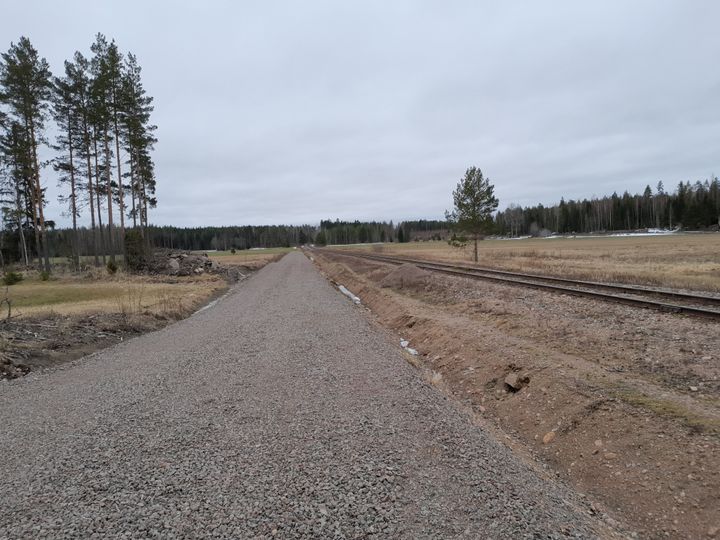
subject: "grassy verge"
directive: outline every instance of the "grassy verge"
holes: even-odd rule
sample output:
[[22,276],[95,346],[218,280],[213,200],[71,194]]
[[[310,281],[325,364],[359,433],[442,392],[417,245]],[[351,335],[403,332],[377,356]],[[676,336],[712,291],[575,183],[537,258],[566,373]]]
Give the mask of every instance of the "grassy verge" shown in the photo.
[[116,276],[90,277],[77,277],[71,276],[54,278],[44,282],[32,276],[6,290],[11,304],[13,317],[28,317],[48,314],[67,315],[81,315],[93,313],[114,313],[129,314],[136,313],[180,317],[198,307],[228,287],[225,281],[216,276],[205,275],[191,278],[158,278],[120,274]]

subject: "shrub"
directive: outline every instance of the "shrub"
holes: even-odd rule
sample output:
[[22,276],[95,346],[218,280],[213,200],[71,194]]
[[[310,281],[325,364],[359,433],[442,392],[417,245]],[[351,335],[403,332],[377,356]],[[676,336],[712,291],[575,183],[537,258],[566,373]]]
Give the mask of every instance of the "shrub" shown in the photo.
[[231,248],[230,253],[234,255],[235,253],[236,255],[236,250],[235,248]]
[[113,275],[117,273],[118,267],[117,263],[111,260],[107,262],[106,266],[107,272],[111,275]]
[[46,271],[41,271],[39,275],[41,281],[48,281],[50,277],[50,273]]
[[125,264],[127,269],[133,271],[139,271],[143,269],[147,266],[149,258],[148,247],[142,234],[139,230],[134,229],[126,231],[124,242]]
[[20,282],[23,280],[23,276],[21,273],[13,271],[9,271],[4,274],[3,278],[3,282],[6,286],[10,286]]

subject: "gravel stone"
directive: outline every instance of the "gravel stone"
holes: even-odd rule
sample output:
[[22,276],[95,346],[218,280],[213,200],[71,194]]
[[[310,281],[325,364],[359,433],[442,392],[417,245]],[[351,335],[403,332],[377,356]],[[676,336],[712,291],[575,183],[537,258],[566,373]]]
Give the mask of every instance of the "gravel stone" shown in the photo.
[[292,253],[238,285],[216,305],[178,323],[49,372],[7,382],[0,387],[0,408],[3,418],[0,433],[0,538],[453,538],[587,538],[605,534],[582,509],[582,500],[561,485],[540,477],[430,385],[404,359],[395,342],[368,322],[362,311],[327,283],[302,254]]

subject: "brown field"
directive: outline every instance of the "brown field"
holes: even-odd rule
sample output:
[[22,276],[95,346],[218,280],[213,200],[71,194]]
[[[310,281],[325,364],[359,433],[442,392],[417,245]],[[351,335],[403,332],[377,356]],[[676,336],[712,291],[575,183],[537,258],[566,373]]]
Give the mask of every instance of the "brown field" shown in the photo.
[[[662,236],[525,239],[516,240],[488,239],[479,244],[479,265],[515,271],[562,276],[599,281],[638,284],[674,288],[720,292],[720,233],[698,234],[689,233]],[[389,244],[365,246],[353,246],[349,249],[364,249],[394,255],[457,262],[472,262],[473,252],[471,244],[461,249],[451,247],[445,242],[413,242],[402,244]]]
[[227,287],[226,281],[217,276],[205,275],[189,278],[172,278],[168,277],[132,276],[120,273],[114,277],[99,272],[82,277],[67,275],[43,281],[31,274],[23,281],[6,289],[11,304],[12,316],[21,318],[48,315],[80,315],[104,313],[115,313],[127,315],[143,313],[153,315],[181,317],[202,305]]
[[238,250],[234,254],[229,251],[225,251],[207,252],[208,256],[223,265],[231,265],[242,266],[254,270],[258,269],[268,263],[278,259],[295,248],[267,248],[265,249]]

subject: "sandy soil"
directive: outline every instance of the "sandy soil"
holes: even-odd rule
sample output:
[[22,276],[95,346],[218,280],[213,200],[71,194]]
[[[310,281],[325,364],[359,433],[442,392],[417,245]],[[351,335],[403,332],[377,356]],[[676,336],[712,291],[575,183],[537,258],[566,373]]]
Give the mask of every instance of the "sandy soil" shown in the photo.
[[421,354],[411,360],[430,373],[430,379],[528,449],[536,459],[595,500],[598,512],[607,512],[648,538],[699,538],[717,536],[720,525],[720,387],[720,334],[717,323],[543,292],[440,275],[315,252],[315,261],[328,276],[360,296],[380,323],[392,329]]

